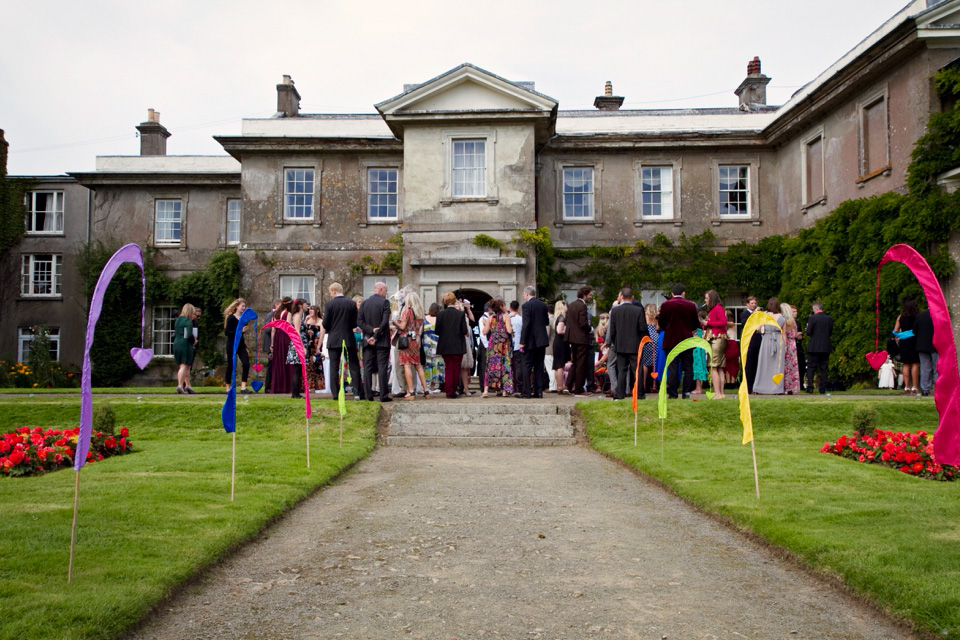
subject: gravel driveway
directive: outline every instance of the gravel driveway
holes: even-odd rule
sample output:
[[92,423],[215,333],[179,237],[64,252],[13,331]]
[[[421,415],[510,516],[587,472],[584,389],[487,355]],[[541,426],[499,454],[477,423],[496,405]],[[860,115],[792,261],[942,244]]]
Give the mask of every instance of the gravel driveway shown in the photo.
[[761,638],[870,639],[914,637],[866,608],[618,465],[582,446],[547,448],[380,448],[342,480],[300,505],[259,540],[236,553],[174,599],[130,637],[135,639],[410,638],[654,638]]

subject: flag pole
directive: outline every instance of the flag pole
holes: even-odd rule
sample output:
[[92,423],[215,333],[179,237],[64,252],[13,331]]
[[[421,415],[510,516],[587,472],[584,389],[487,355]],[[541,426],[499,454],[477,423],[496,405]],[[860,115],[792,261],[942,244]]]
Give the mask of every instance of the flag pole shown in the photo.
[[310,467],[310,445],[309,422],[309,417],[306,420],[306,446],[307,466],[308,470]]
[[343,414],[341,414],[340,417],[340,424],[339,445],[342,450],[343,434]]
[[236,430],[232,434],[232,458],[231,481],[231,494],[230,499],[232,503],[234,500],[235,478],[236,458]]
[[69,557],[68,578],[68,584],[71,583],[74,563],[74,555],[76,536],[78,517],[79,493],[80,471],[77,470],[75,482],[75,494],[73,518]]
[[755,477],[756,495],[758,500],[760,499],[759,480],[757,464],[754,440],[751,440],[751,444],[753,459],[754,471]]
[[636,448],[637,444],[637,430],[638,414],[635,410],[634,432],[634,445]]
[[661,417],[661,461],[665,460],[664,459],[664,423],[665,419]]

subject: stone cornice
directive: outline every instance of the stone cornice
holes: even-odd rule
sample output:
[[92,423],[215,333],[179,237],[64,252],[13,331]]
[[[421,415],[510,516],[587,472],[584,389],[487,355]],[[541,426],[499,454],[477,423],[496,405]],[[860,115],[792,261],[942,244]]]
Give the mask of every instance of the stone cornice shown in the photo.
[[403,153],[403,143],[397,139],[389,138],[328,138],[306,137],[266,137],[244,136],[216,136],[214,137],[232,157],[240,160],[243,153],[274,153],[307,152],[342,153],[363,153],[380,152]]
[[160,186],[240,186],[240,173],[141,173],[101,172],[70,172],[68,175],[74,178],[82,185],[95,190],[100,186],[136,186],[141,185]]

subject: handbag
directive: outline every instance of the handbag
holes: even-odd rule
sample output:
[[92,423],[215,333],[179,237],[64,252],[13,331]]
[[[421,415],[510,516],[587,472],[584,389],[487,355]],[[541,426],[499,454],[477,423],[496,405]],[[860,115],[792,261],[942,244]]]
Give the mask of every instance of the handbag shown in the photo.
[[409,336],[406,334],[402,334],[399,338],[397,342],[397,346],[398,350],[405,350],[409,348]]

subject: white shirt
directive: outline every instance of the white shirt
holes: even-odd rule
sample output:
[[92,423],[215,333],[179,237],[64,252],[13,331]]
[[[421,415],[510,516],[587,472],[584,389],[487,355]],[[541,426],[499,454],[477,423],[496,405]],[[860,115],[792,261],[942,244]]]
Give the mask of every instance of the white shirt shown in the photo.
[[489,336],[485,333],[491,314],[488,312],[484,312],[479,321],[479,337],[482,345],[486,350],[489,346]]
[[520,339],[522,327],[522,317],[519,313],[515,315],[511,316],[510,320],[513,331],[512,342],[513,340],[513,350],[518,351],[520,347]]

